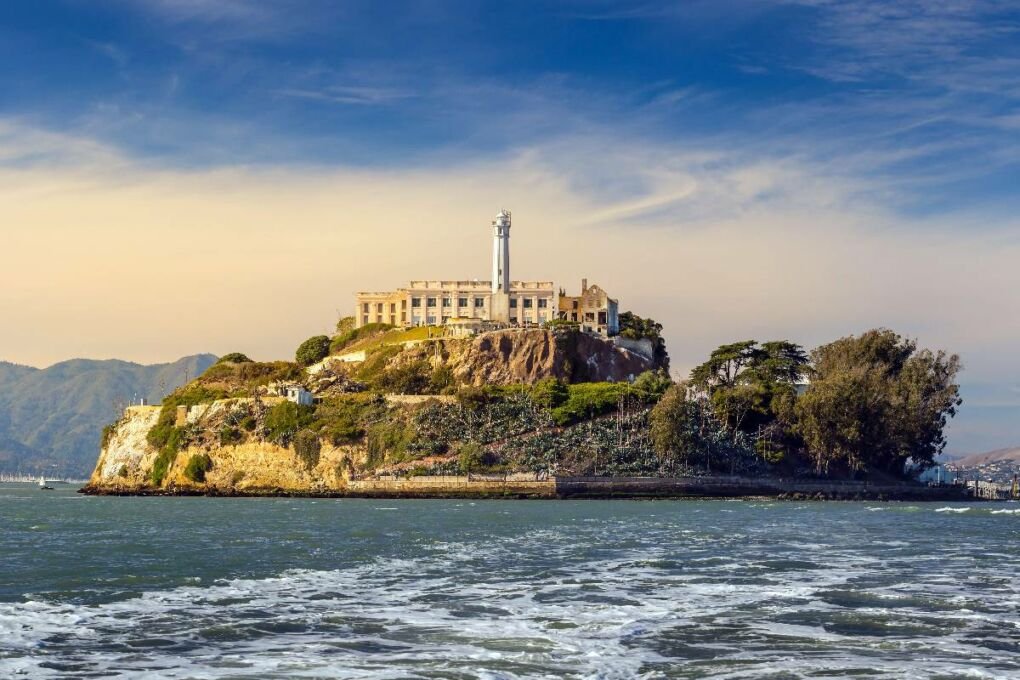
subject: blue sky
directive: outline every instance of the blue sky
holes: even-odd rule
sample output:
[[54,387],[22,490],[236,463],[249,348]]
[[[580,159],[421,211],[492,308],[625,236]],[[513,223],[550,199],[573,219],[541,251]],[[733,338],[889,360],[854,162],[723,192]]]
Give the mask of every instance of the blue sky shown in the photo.
[[44,1],[4,3],[0,11],[0,113],[63,131],[74,130],[158,162],[189,166],[225,163],[305,163],[404,166],[492,152],[581,131],[610,129],[627,136],[682,139],[691,146],[727,146],[750,154],[811,159],[839,171],[883,179],[881,199],[904,211],[940,212],[976,206],[992,212],[1016,209],[1013,180],[1020,164],[1020,34],[1020,8],[1005,2],[676,2],[608,3],[362,2],[207,0]]
[[[919,1],[512,2],[327,2],[320,0],[16,0],[0,4],[0,221],[13,239],[0,258],[1,270],[84,272],[70,288],[55,274],[45,283],[0,286],[0,310],[15,328],[0,340],[0,357],[39,365],[77,354],[166,361],[186,352],[244,350],[270,358],[288,355],[296,339],[327,321],[358,286],[398,286],[406,277],[442,277],[475,253],[485,275],[485,235],[467,251],[440,247],[400,222],[413,219],[453,240],[508,201],[522,220],[514,250],[527,274],[571,281],[585,275],[611,286],[631,306],[664,322],[676,368],[689,368],[716,345],[742,337],[789,337],[808,346],[880,325],[963,354],[965,410],[956,424],[951,448],[966,451],[1020,443],[1020,360],[1011,356],[1020,341],[1020,274],[1020,6],[991,0]],[[176,253],[198,272],[225,261],[201,256],[246,238],[250,257],[263,257],[261,277],[240,271],[213,283],[240,308],[231,320],[182,280],[150,251],[178,229],[196,240]],[[309,242],[326,252],[383,234],[395,245],[362,271],[339,266],[314,284],[326,291],[295,306],[285,294],[246,298],[271,270],[314,269]],[[141,276],[159,300],[193,309],[171,329],[139,307],[125,326],[121,281]],[[98,275],[76,239],[88,231],[109,252]],[[244,326],[256,308],[289,320],[271,333]],[[68,336],[59,331],[76,317],[119,330]],[[293,250],[280,249],[274,227],[292,235]],[[280,275],[276,291],[310,279]],[[419,213],[399,212],[413,200]]]

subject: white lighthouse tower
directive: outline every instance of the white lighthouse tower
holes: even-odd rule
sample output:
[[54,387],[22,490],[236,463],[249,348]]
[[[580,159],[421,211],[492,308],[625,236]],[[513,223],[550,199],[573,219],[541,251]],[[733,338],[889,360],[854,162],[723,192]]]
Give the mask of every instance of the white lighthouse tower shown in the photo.
[[510,271],[509,242],[511,222],[511,212],[502,208],[492,223],[493,229],[493,252],[491,320],[506,323],[510,321],[509,296],[510,290]]

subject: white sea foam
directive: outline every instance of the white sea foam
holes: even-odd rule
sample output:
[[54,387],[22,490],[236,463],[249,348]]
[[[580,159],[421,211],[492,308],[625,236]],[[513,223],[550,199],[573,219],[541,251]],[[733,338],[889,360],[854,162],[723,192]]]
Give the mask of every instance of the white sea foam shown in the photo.
[[[635,545],[633,522],[604,516],[596,528],[582,519],[572,526],[531,528],[512,539],[428,541],[428,548],[399,558],[379,558],[335,570],[295,569],[264,578],[204,581],[90,607],[33,596],[24,602],[0,603],[0,676],[53,677],[102,673],[124,677],[262,678],[285,676],[355,678],[459,677],[495,678],[532,677],[658,678],[683,666],[685,677],[739,678],[758,677],[850,677],[871,668],[885,678],[1004,677],[1020,666],[1010,648],[984,646],[983,641],[1015,636],[1020,593],[1008,579],[994,588],[997,566],[975,564],[972,546],[960,541],[938,554],[906,555],[898,532],[883,533],[865,547],[805,524],[793,532],[776,524],[777,511],[756,532],[743,521],[715,534],[667,514],[637,530],[659,532]],[[634,546],[606,551],[598,538]],[[897,517],[867,518],[869,525]]]
[[970,509],[970,507],[947,507],[939,507],[934,511],[939,513],[948,512],[960,514],[968,512]]

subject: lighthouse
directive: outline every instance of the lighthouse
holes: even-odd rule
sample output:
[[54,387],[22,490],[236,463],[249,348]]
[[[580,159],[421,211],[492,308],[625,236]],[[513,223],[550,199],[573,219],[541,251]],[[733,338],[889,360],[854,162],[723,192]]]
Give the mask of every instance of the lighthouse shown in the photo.
[[492,222],[493,232],[493,256],[492,281],[491,320],[507,323],[510,321],[510,307],[509,303],[510,281],[509,241],[511,222],[511,212],[503,208]]

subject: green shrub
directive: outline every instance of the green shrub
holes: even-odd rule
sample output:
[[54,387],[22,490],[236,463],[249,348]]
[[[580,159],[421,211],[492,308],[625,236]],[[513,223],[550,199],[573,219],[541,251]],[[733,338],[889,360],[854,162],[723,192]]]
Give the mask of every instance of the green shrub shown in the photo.
[[579,383],[568,386],[569,395],[568,399],[558,407],[552,409],[553,420],[559,425],[563,426],[586,420],[616,410],[621,398],[629,393],[630,389],[628,385],[620,383]]
[[309,338],[300,345],[297,349],[295,355],[296,362],[303,366],[309,366],[323,360],[329,355],[330,349],[330,340],[328,336],[324,335],[318,335]]
[[458,464],[461,472],[465,474],[479,470],[485,465],[485,460],[484,449],[480,443],[467,441],[469,442],[461,442],[457,447]]
[[118,476],[124,478],[128,476],[129,472],[126,464],[122,464],[118,471]]
[[443,393],[449,388],[455,388],[456,380],[452,369],[449,365],[443,364],[433,369],[430,379],[430,393],[436,394]]
[[381,415],[380,411],[384,408],[384,401],[376,395],[363,393],[327,398],[315,406],[314,428],[335,446],[359,440],[365,435],[366,421],[371,417]]
[[431,366],[424,359],[395,366],[387,367],[373,382],[373,387],[380,391],[395,394],[427,394],[431,385]]
[[240,427],[249,432],[254,431],[257,425],[257,421],[255,417],[249,414],[245,416],[240,420],[239,425]]
[[184,427],[170,427],[165,443],[161,446],[153,465],[150,476],[154,485],[160,486],[182,447],[186,444],[187,432]]
[[366,440],[368,456],[367,467],[374,468],[386,461],[388,457],[394,460],[403,458],[414,435],[414,430],[408,424],[395,420],[383,421],[375,423],[367,429]]
[[244,354],[239,352],[232,352],[220,357],[215,364],[232,363],[236,364],[241,363],[253,363],[251,359]]
[[390,360],[402,351],[400,345],[385,345],[369,351],[364,362],[362,362],[357,372],[357,378],[363,382],[371,384],[385,371]]
[[533,401],[543,407],[552,409],[559,406],[568,400],[569,396],[569,391],[566,385],[561,381],[553,377],[549,377],[538,381],[534,384],[531,390],[531,397]]
[[206,478],[206,474],[212,467],[212,460],[206,453],[192,455],[185,467],[184,475],[188,480],[198,483],[204,483]]
[[191,406],[203,403],[208,403],[228,396],[224,390],[218,389],[213,389],[197,383],[190,383],[167,396],[162,405],[160,413],[156,423],[147,434],[147,442],[156,449],[162,449],[170,439],[176,424],[176,410],[179,405]]
[[673,384],[673,382],[667,371],[661,369],[645,371],[638,376],[632,385],[632,391],[637,397],[646,403],[653,404],[657,402]]
[[311,469],[315,467],[319,461],[321,449],[321,442],[317,433],[309,429],[301,429],[294,436],[293,445],[298,458],[305,464],[306,468]]
[[221,446],[233,445],[238,443],[243,440],[243,435],[241,431],[234,427],[229,426],[225,426],[219,430],[219,440]]
[[486,388],[467,385],[460,387],[456,393],[457,401],[462,407],[475,410],[479,409],[494,399],[494,395]]
[[266,434],[268,439],[282,446],[287,446],[293,439],[298,430],[311,424],[314,418],[314,407],[296,404],[289,401],[284,401],[273,406],[266,414],[265,423]]
[[101,434],[101,449],[106,449],[112,437],[117,430],[122,420],[118,420],[103,427]]

